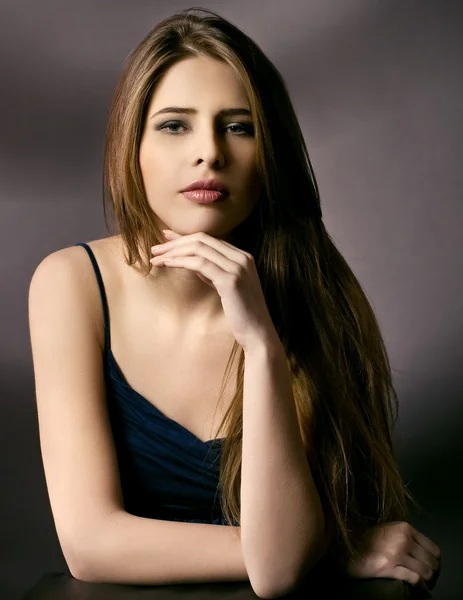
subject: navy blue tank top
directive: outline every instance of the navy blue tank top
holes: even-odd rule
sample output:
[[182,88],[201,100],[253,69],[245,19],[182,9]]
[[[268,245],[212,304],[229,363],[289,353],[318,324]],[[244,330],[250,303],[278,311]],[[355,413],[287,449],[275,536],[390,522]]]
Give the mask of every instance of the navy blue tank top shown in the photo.
[[219,464],[222,438],[204,442],[176,421],[169,418],[128,384],[111,351],[110,338],[109,313],[105,290],[99,267],[92,250],[85,242],[75,244],[85,248],[91,260],[99,286],[103,310],[105,340],[104,345],[104,372],[108,410],[118,461],[125,511],[138,516],[166,520],[227,525],[221,510],[219,483]]

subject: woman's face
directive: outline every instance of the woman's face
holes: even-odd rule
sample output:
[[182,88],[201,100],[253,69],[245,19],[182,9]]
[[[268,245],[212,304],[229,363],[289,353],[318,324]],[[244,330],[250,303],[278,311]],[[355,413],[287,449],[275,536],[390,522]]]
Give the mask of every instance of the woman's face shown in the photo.
[[[153,94],[148,109],[140,144],[139,159],[147,199],[156,216],[159,227],[171,229],[182,235],[203,231],[215,237],[227,240],[232,231],[250,215],[261,193],[262,185],[256,171],[256,145],[251,114],[220,115],[220,111],[230,109],[250,109],[244,90],[232,70],[226,63],[206,57],[187,58],[173,65],[163,76]],[[210,204],[198,204],[186,198],[180,191],[195,180],[217,178],[228,187],[230,193],[223,201]],[[174,106],[195,110],[191,114],[168,112],[156,114],[160,110]]]

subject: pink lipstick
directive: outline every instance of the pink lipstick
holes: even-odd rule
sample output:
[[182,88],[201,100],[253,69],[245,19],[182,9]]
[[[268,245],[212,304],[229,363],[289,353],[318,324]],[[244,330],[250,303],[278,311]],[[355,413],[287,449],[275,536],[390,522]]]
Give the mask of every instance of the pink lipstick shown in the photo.
[[220,200],[224,200],[225,196],[222,192],[210,190],[198,189],[198,190],[182,192],[185,197],[194,202],[202,204],[206,204],[213,203]]

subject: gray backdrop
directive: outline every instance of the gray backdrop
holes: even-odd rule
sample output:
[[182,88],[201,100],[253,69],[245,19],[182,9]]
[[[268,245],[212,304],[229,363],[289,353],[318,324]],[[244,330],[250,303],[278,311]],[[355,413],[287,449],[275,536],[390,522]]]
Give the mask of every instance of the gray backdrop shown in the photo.
[[[242,1],[201,3],[202,7],[214,9],[240,27],[258,43],[282,73],[288,85],[303,130],[320,187],[325,225],[367,292],[378,317],[389,352],[400,402],[400,419],[395,434],[397,451],[407,483],[431,516],[414,517],[412,524],[442,547],[442,571],[433,598],[460,598],[462,545],[461,487],[462,467],[462,336],[463,323],[462,238],[462,91],[463,9],[461,1],[338,0]],[[28,288],[34,269],[45,256],[58,249],[109,235],[104,226],[101,195],[103,140],[109,102],[125,58],[154,24],[171,13],[197,4],[184,2],[118,1],[1,0],[0,8],[0,265],[1,275],[0,374],[1,378],[0,461],[0,598],[16,599],[45,572],[60,570],[65,566],[51,515],[40,452],[27,312]]]

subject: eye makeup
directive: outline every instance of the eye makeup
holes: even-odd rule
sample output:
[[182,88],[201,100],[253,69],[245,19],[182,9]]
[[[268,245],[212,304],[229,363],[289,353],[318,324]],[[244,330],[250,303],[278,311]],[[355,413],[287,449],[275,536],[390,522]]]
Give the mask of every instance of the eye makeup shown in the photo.
[[[165,130],[169,135],[176,135],[179,133],[178,130],[169,130],[169,128],[174,127],[184,127],[185,125],[183,121],[175,120],[171,120],[155,126],[155,131],[161,131]],[[225,128],[236,128],[240,129],[244,133],[235,133],[232,131],[233,135],[237,135],[239,136],[243,135],[254,136],[254,127],[252,123],[240,122],[242,123],[232,123]]]

